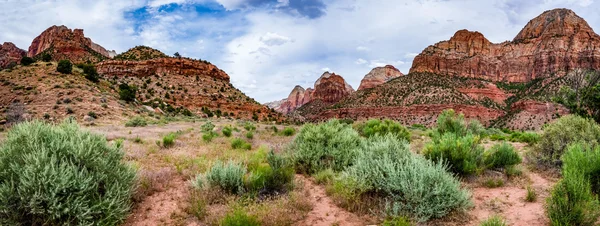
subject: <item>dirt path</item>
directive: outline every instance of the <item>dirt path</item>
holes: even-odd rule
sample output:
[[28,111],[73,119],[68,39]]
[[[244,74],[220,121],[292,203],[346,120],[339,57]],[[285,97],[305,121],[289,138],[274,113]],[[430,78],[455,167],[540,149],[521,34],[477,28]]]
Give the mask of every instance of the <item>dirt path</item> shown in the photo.
[[309,199],[314,206],[312,211],[308,213],[307,217],[302,221],[294,225],[307,226],[332,226],[330,225],[359,226],[366,225],[364,221],[356,215],[336,206],[332,200],[327,196],[323,187],[316,184],[311,180],[301,175],[295,175],[304,183],[305,189],[309,192],[310,196]]
[[[544,211],[544,201],[548,196],[554,182],[546,179],[534,172],[530,172],[526,175],[530,178],[527,182],[510,184],[499,188],[493,188],[479,187],[473,189],[473,196],[475,208],[469,212],[474,218],[468,225],[479,225],[481,221],[485,220],[494,215],[499,215],[506,220],[509,225],[548,225],[549,221]],[[534,202],[526,202],[525,199],[527,192],[526,187],[528,182],[532,188],[537,192],[537,200]]]

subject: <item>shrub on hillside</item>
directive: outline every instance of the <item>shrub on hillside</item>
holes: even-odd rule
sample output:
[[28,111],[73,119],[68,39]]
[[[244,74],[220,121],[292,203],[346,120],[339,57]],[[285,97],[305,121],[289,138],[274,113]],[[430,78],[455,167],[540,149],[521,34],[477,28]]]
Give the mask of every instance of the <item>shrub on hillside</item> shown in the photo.
[[241,165],[241,164],[230,161],[229,163],[225,164],[219,161],[214,164],[205,176],[207,182],[210,186],[214,186],[219,187],[223,190],[235,194],[244,192],[244,176],[246,173],[246,168]]
[[57,67],[57,71],[63,74],[71,74],[72,70],[72,63],[68,60],[60,60]]
[[327,122],[318,125],[312,124],[308,124],[303,127],[295,139],[292,143],[291,148],[293,151],[293,158],[297,171],[312,174],[328,168],[339,171],[352,164],[357,152],[356,148],[361,142],[359,134],[349,125],[341,123],[337,120],[331,120]]
[[410,133],[407,128],[398,123],[391,120],[386,120],[382,121],[377,119],[372,119],[361,125],[360,124],[358,130],[360,134],[366,137],[372,137],[378,135],[383,136],[381,135],[392,134],[399,138],[397,139],[402,139],[410,141]]
[[225,226],[259,226],[261,225],[259,221],[258,221],[256,217],[248,215],[243,209],[238,208],[234,210],[233,211],[233,212],[228,213],[222,220],[220,225]]
[[120,99],[125,101],[128,102],[132,102],[136,100],[137,87],[133,85],[131,86],[130,86],[127,84],[123,83],[119,85],[119,95]]
[[67,122],[55,126],[34,121],[16,125],[8,134],[5,141],[0,145],[0,225],[118,225],[127,217],[131,204],[130,200],[134,187],[135,171],[122,161],[124,154],[121,150],[121,142],[114,146],[108,145],[104,137],[80,129],[76,124]]
[[210,121],[207,122],[201,126],[201,131],[204,132],[212,132],[215,127],[215,125]]
[[26,56],[22,58],[20,62],[22,66],[23,65],[24,66],[28,66],[34,63],[36,61],[33,58],[27,57]]
[[222,131],[223,135],[227,137],[231,137],[232,135],[232,128],[228,126],[226,127],[224,127]]
[[458,136],[454,133],[444,133],[439,139],[435,139],[431,142],[427,144],[424,150],[424,156],[427,158],[439,163],[447,163],[449,166],[449,170],[460,175],[468,175],[476,172],[481,163],[483,151],[483,147],[480,146],[479,141],[480,143],[479,137],[469,134],[465,136]]
[[294,170],[291,164],[287,158],[276,154],[272,151],[268,153],[267,158],[268,165],[266,166],[262,165],[255,168],[251,173],[248,180],[248,190],[261,192],[263,194],[269,194],[289,190],[294,178]]
[[567,147],[571,144],[580,142],[595,147],[600,143],[600,127],[593,120],[583,118],[579,116],[568,115],[570,116],[565,116],[546,126],[542,135],[534,150],[535,157],[537,158],[538,163],[545,165],[556,167],[560,167],[561,163],[561,157],[564,153]]
[[50,62],[52,59],[52,57],[49,53],[45,52],[43,53],[42,53],[41,57],[42,61],[46,62]]
[[532,132],[512,132],[509,138],[510,141],[515,142],[520,142],[524,143],[533,144],[537,143],[540,139],[540,135],[536,133]]
[[253,139],[254,137],[254,133],[251,131],[250,131],[246,133],[246,138],[249,139]]
[[231,142],[231,147],[234,149],[240,149],[251,150],[251,144],[248,143],[244,140],[240,138],[234,138]]
[[[290,127],[285,127],[283,131],[282,132],[283,135],[286,136],[293,136],[296,132],[296,130],[294,128]],[[276,131],[276,126],[275,129]]]
[[218,136],[218,134],[214,132],[210,131],[211,132],[206,132],[202,135],[202,139],[206,142],[208,143],[212,141],[214,138]]
[[145,118],[138,116],[139,117],[135,117],[126,122],[125,126],[128,127],[143,127],[147,126],[147,122]]
[[422,222],[435,218],[442,217],[455,210],[463,210],[471,205],[469,192],[462,189],[459,181],[446,171],[446,166],[442,162],[434,163],[416,154],[410,152],[408,143],[404,140],[399,140],[393,135],[388,135],[383,137],[379,136],[372,137],[362,144],[354,163],[343,172],[339,180],[356,181],[345,185],[358,194],[367,193],[381,195],[386,203],[386,216],[402,216],[406,214]]
[[165,136],[164,136],[162,140],[162,144],[164,148],[169,148],[175,145],[175,141],[177,137],[177,134],[173,133],[170,133]]
[[522,162],[522,159],[511,144],[504,142],[503,143],[494,145],[490,150],[486,151],[485,155],[484,160],[486,167],[494,169],[504,168],[518,164]]
[[498,216],[492,216],[481,223],[480,226],[506,226],[507,224],[505,220],[502,217]]
[[437,126],[435,130],[436,135],[440,135],[446,133],[453,133],[459,136],[463,136],[468,134],[481,135],[486,135],[487,131],[479,121],[473,120],[466,122],[463,114],[457,114],[453,109],[449,109],[443,111],[438,117],[437,122]]
[[97,71],[95,66],[92,64],[84,64],[79,66],[82,68],[85,75],[85,78],[95,83],[99,82],[100,77]]

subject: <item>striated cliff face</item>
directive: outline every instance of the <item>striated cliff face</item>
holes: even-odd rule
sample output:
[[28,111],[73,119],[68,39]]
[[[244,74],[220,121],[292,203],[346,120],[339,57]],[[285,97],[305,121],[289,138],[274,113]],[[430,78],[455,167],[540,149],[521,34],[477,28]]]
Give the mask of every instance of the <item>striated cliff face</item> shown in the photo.
[[67,59],[76,63],[89,61],[96,62],[114,56],[114,51],[109,52],[104,48],[96,43],[92,42],[90,38],[85,37],[82,29],[71,30],[65,26],[53,26],[47,29],[34,39],[27,54],[30,57],[34,57],[46,51],[52,56],[53,60],[58,60]]
[[110,60],[101,62],[97,64],[98,73],[105,75],[124,77],[123,76],[145,77],[156,75],[178,75],[191,76],[202,75],[229,82],[230,78],[226,73],[215,66],[215,65],[202,61],[185,58],[160,58],[154,59],[140,61],[118,60]]
[[581,68],[600,69],[600,36],[596,34],[586,21],[569,9],[555,9],[544,13],[530,21],[514,39],[514,41],[495,44],[486,39],[481,33],[464,30],[459,30],[449,41],[443,41],[428,47],[414,59],[410,72],[430,72],[443,75],[482,79],[493,81],[512,82],[527,82],[537,78],[556,75],[561,76],[566,72],[575,68]]
[[6,42],[1,45],[0,46],[0,69],[7,67],[10,64],[18,64],[24,55],[25,57],[26,55],[26,51],[18,48],[13,43],[9,42]]
[[371,70],[362,80],[358,90],[368,89],[382,84],[397,77],[405,75],[398,70],[398,69],[391,65],[388,65],[384,67],[378,67]]
[[305,89],[300,86],[295,86],[287,98],[283,100],[269,103],[266,104],[269,105],[276,111],[284,114],[288,114],[308,103],[317,100],[325,104],[333,104],[338,102],[338,101],[354,92],[354,90],[341,76],[334,73],[326,72],[315,82],[314,88],[309,88]]

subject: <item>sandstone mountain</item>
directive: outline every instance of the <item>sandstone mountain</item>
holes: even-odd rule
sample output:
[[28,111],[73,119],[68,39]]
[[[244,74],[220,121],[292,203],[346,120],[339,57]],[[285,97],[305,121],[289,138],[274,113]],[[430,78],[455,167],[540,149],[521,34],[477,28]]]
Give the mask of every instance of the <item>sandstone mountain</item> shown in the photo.
[[343,77],[334,73],[326,72],[314,83],[314,89],[311,88],[305,89],[300,86],[295,86],[287,98],[280,101],[272,102],[266,104],[272,106],[272,109],[284,114],[288,114],[308,103],[315,101],[328,105],[336,103],[345,97],[356,91],[345,81]]
[[13,43],[9,42],[6,42],[1,45],[0,46],[0,69],[9,67],[9,66],[18,64],[20,61],[22,57],[26,56],[26,51],[18,48]]
[[248,119],[252,118],[265,120],[269,119],[276,120],[280,118],[279,114],[260,104],[231,85],[229,76],[223,71],[212,64],[206,61],[180,57],[169,57],[157,50],[147,47],[136,47],[117,56],[112,60],[106,60],[97,64],[98,73],[106,79],[110,80],[117,84],[123,83],[138,86],[138,100],[155,108],[160,107],[163,102],[173,106],[186,108],[198,114],[231,116],[237,118]]
[[115,56],[114,51],[109,52],[104,48],[96,43],[92,42],[90,38],[85,37],[82,29],[76,29],[72,30],[64,26],[53,26],[47,29],[34,39],[27,54],[30,57],[35,57],[45,53],[52,56],[52,60],[56,61],[64,59],[67,59],[75,63],[94,62],[98,62]]
[[600,69],[600,36],[595,33],[585,20],[578,16],[573,11],[566,9],[555,9],[544,13],[529,22],[513,40],[497,44],[491,43],[481,33],[464,30],[458,31],[450,40],[441,42],[428,47],[414,59],[410,72],[431,72],[435,74],[483,79],[491,81],[514,82],[527,82],[534,79],[556,75],[560,76],[575,68],[585,68]]
[[387,82],[393,79],[404,75],[397,69],[393,65],[388,65],[384,67],[379,67],[375,68],[364,77],[358,89],[359,90],[367,89],[372,88]]

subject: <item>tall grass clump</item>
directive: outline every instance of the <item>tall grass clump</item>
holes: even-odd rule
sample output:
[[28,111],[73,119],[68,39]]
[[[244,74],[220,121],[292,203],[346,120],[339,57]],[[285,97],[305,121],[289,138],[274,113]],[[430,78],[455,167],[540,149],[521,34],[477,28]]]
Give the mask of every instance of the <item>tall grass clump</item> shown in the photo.
[[551,221],[552,225],[595,225],[600,215],[600,203],[597,197],[599,191],[600,161],[600,148],[597,147],[593,149],[586,147],[582,144],[574,144],[568,148],[568,150],[563,157],[564,164],[562,170],[563,177],[552,190],[551,195],[546,201],[546,211]]
[[208,142],[206,143],[210,143],[215,137],[218,137],[218,134],[212,131],[208,132],[205,132],[202,136],[203,141]]
[[251,216],[247,214],[244,210],[240,208],[236,208],[231,212],[226,215],[222,220],[220,225],[225,226],[258,226],[262,225],[260,223],[255,216]]
[[176,133],[170,133],[168,134],[162,138],[162,144],[164,148],[169,148],[175,145],[175,142],[177,135]]
[[235,194],[244,193],[244,176],[246,173],[246,168],[242,165],[238,163],[231,161],[226,164],[219,161],[217,161],[205,175],[206,182],[211,186],[215,186],[220,188],[225,191]]
[[267,156],[267,161],[268,165],[261,165],[252,170],[248,179],[247,186],[248,190],[261,193],[262,194],[273,194],[290,190],[294,176],[294,170],[288,158],[276,154],[272,151],[270,151]]
[[204,132],[212,132],[215,127],[215,125],[210,121],[207,122],[201,126],[201,131]]
[[403,126],[399,123],[391,120],[386,120],[382,121],[377,119],[372,119],[363,124],[358,126],[358,130],[360,134],[366,137],[372,137],[378,135],[383,136],[381,135],[391,134],[395,135],[398,139],[402,139],[410,141],[410,133],[407,128]]
[[496,215],[497,216],[493,216],[487,219],[480,224],[480,226],[506,226],[507,224],[505,220],[501,217]]
[[514,147],[510,143],[505,142],[498,144],[494,145],[490,150],[486,151],[484,158],[484,162],[487,168],[497,169],[504,168],[519,164],[523,161],[517,152],[516,152]]
[[147,126],[147,122],[145,118],[141,117],[135,117],[126,122],[125,126],[128,127],[143,127]]
[[576,143],[584,143],[592,147],[597,146],[600,142],[600,126],[590,119],[586,119],[579,116],[569,115],[561,118],[545,127],[539,141],[534,149],[534,155],[538,163],[539,164],[556,168],[560,168],[562,162],[561,157],[565,152],[567,147],[571,144]]
[[434,131],[434,134],[441,135],[447,133],[453,133],[462,136],[469,134],[480,135],[486,135],[487,131],[479,121],[473,120],[466,122],[463,114],[457,114],[453,109],[449,109],[443,111],[438,117],[437,122],[437,126]]
[[238,149],[251,150],[252,148],[251,144],[248,143],[244,140],[240,138],[234,138],[231,142],[231,147],[234,149]]
[[293,157],[296,168],[299,172],[312,174],[328,168],[339,171],[352,164],[357,153],[357,148],[361,141],[360,135],[349,125],[341,123],[337,120],[331,120],[327,122],[318,125],[312,124],[308,124],[303,127],[295,139],[292,143],[291,148],[293,151]]
[[372,137],[362,144],[354,163],[344,171],[338,180],[352,181],[346,185],[351,192],[357,194],[376,194],[376,197],[385,197],[381,200],[385,206],[384,214],[391,217],[409,216],[421,222],[434,218],[442,217],[455,210],[464,210],[471,205],[469,192],[461,188],[460,182],[449,173],[445,164],[441,162],[435,163],[409,151],[409,146],[407,142],[392,135]]
[[294,128],[290,127],[285,127],[283,131],[282,132],[283,135],[286,136],[293,136],[296,132],[296,130]]
[[480,140],[478,136],[470,134],[463,136],[459,136],[454,133],[445,133],[439,138],[434,138],[432,142],[428,143],[425,148],[423,153],[426,158],[438,163],[447,163],[450,171],[462,175],[467,175],[475,173],[479,168],[482,162],[483,151],[483,147],[479,144]]
[[105,137],[82,130],[75,123],[65,122],[59,125],[52,125],[34,121],[15,125],[7,135],[6,139],[0,146],[0,225],[118,225],[126,218],[130,209],[136,174],[134,170],[123,162],[122,143],[118,142],[114,145],[108,145]]
[[225,126],[222,130],[223,135],[227,137],[231,137],[232,135],[232,128],[228,126],[226,128]]

